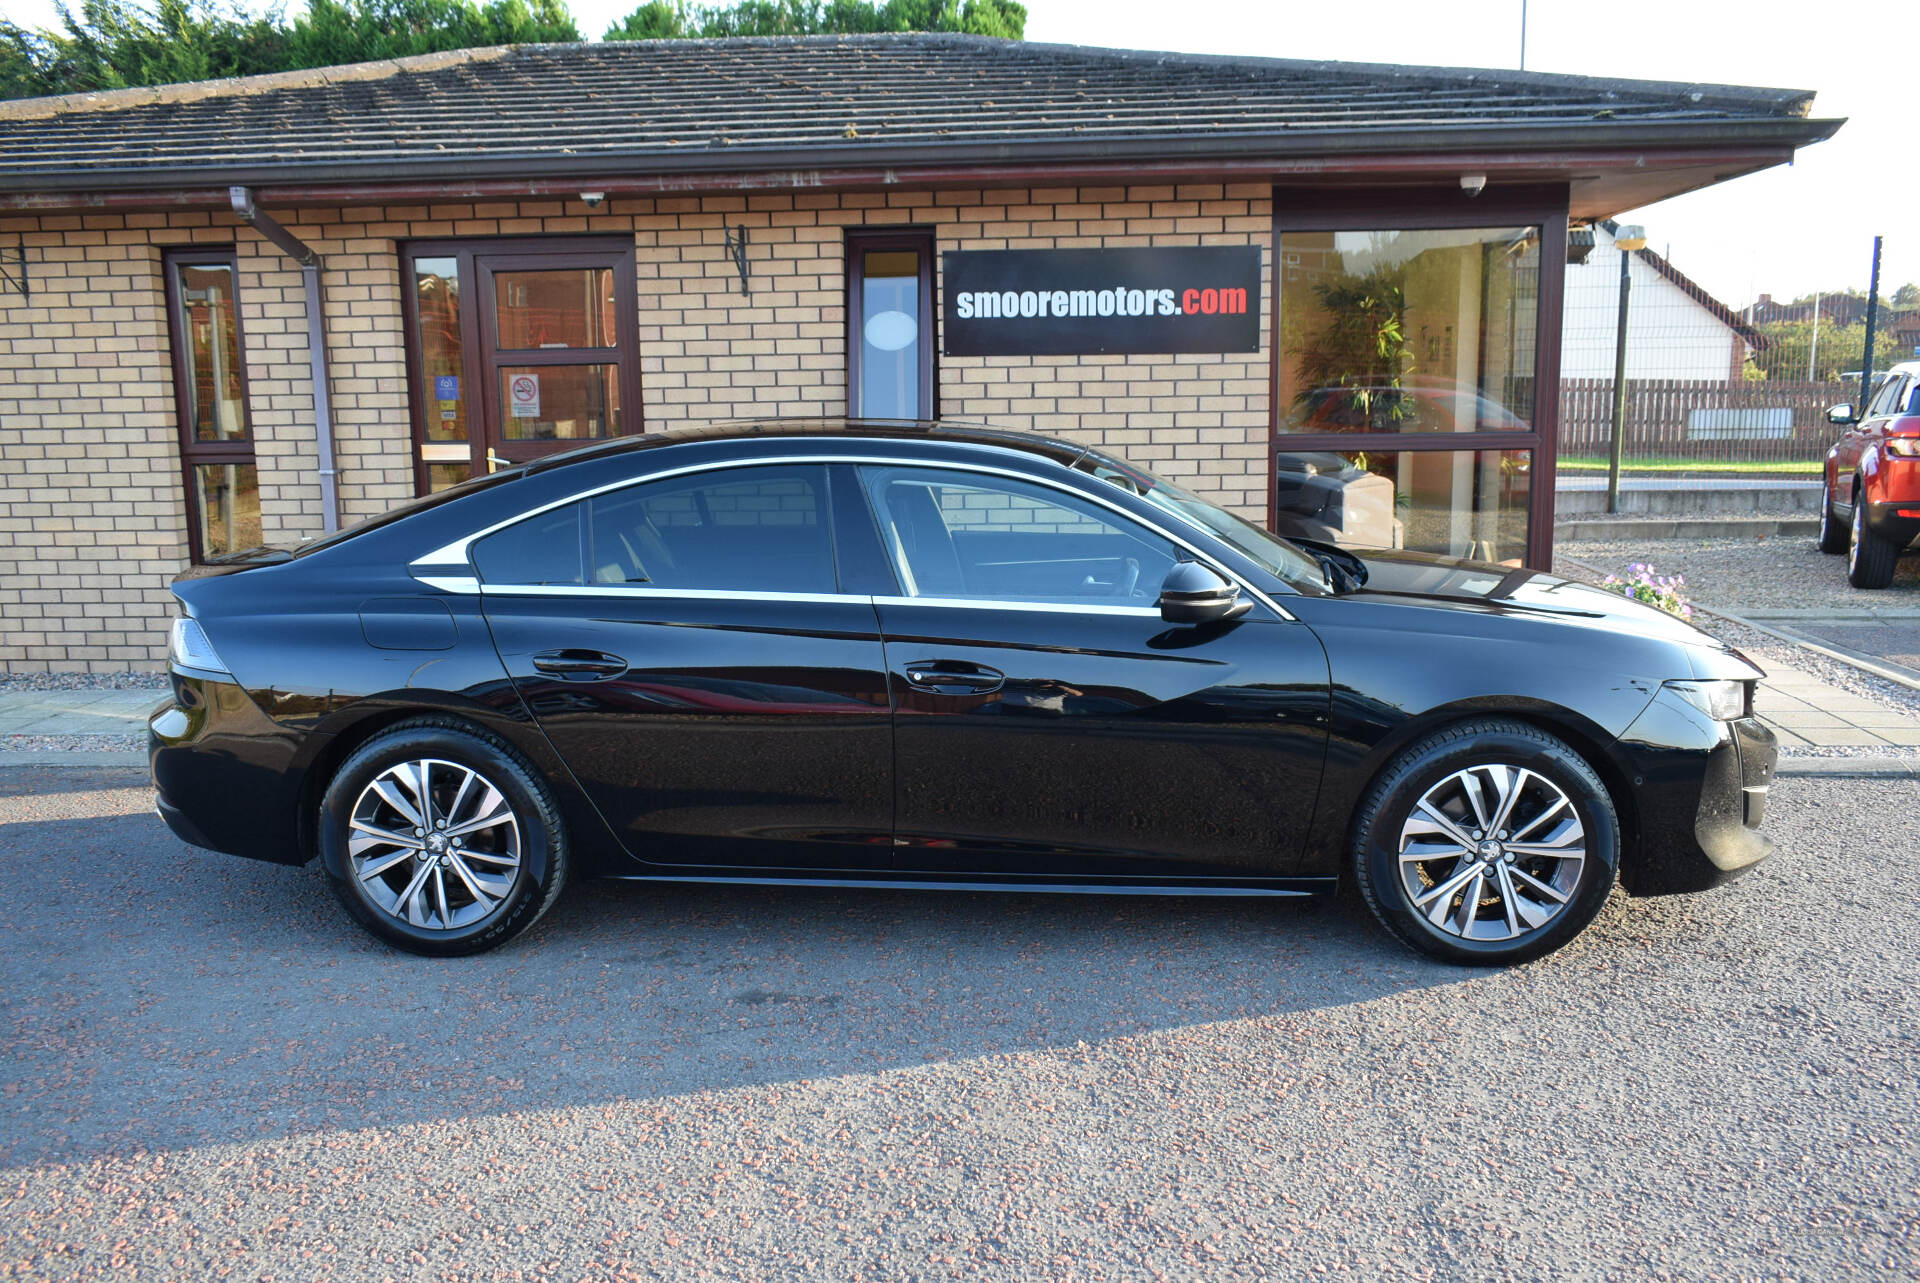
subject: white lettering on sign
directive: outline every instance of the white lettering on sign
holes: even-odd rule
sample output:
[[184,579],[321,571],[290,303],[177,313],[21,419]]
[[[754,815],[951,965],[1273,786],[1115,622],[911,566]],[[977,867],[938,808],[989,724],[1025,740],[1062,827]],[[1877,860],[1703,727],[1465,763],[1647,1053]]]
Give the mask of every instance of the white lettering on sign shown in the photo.
[[510,377],[509,384],[510,416],[514,418],[538,418],[540,414],[540,392],[538,375],[521,374]]

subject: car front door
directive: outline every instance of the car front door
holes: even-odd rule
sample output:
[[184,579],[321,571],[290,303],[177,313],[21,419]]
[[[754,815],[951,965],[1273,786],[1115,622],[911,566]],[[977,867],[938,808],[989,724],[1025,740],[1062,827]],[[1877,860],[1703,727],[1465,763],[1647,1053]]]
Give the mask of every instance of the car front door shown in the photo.
[[1163,622],[1155,602],[1165,573],[1192,550],[1083,494],[997,473],[950,468],[867,465],[860,472],[883,545],[899,579],[899,594],[876,599],[895,708],[896,844],[899,869],[986,871],[1031,876],[1272,877],[1291,872],[1315,804],[1323,762],[1329,692],[1327,657],[1313,634],[1258,605],[1243,620],[1181,627]]
[[1908,376],[1895,371],[1885,379],[1870,400],[1861,421],[1849,430],[1836,457],[1839,490],[1849,505],[1858,501],[1858,496],[1854,492],[1861,459],[1865,452],[1886,435],[1887,429],[1903,404],[1909,382]]
[[525,704],[631,855],[653,864],[872,870],[892,865],[891,729],[883,651],[870,595],[841,592],[834,551],[830,472],[853,487],[852,469],[821,464],[770,464],[688,472],[577,500],[480,539],[472,549],[486,613],[500,655]]

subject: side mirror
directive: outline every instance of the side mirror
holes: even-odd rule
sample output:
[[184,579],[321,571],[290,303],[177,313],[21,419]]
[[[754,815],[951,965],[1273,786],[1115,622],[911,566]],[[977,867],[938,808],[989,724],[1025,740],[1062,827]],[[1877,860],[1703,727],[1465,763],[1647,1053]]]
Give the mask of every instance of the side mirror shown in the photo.
[[1163,583],[1158,603],[1163,621],[1178,624],[1199,624],[1237,619],[1251,609],[1252,601],[1240,599],[1239,587],[1209,567],[1195,561],[1179,561],[1172,567]]
[[1827,417],[1830,423],[1844,426],[1852,424],[1855,420],[1851,403],[1841,403],[1830,407],[1827,413]]

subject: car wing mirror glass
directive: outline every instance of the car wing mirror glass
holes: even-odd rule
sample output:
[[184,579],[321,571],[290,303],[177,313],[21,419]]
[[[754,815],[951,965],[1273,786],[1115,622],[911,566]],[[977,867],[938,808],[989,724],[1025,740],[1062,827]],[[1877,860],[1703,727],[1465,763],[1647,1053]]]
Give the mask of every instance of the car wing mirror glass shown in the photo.
[[1252,602],[1241,597],[1239,586],[1206,565],[1192,561],[1179,561],[1171,568],[1163,583],[1158,603],[1163,621],[1178,624],[1199,624],[1237,619],[1251,610]]
[[1830,422],[1839,425],[1849,425],[1854,422],[1853,407],[1850,403],[1842,403],[1831,406],[1826,415]]

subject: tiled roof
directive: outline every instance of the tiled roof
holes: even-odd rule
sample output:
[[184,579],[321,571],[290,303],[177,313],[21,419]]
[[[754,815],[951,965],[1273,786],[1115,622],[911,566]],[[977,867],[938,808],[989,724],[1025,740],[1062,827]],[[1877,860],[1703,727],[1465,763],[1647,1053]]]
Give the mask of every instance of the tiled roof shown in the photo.
[[1812,98],[1806,92],[1611,80],[1526,73],[1142,53],[947,35],[882,35],[516,46],[201,84],[0,103],[0,189],[107,187],[161,182],[492,175],[606,169],[744,169],[785,164],[956,163],[1095,155],[1110,158],[1296,150],[1351,138],[1389,150],[1433,145],[1432,138],[1465,131],[1518,131],[1543,145],[1616,133],[1725,140],[1754,133],[1799,143],[1828,132],[1804,119]]

